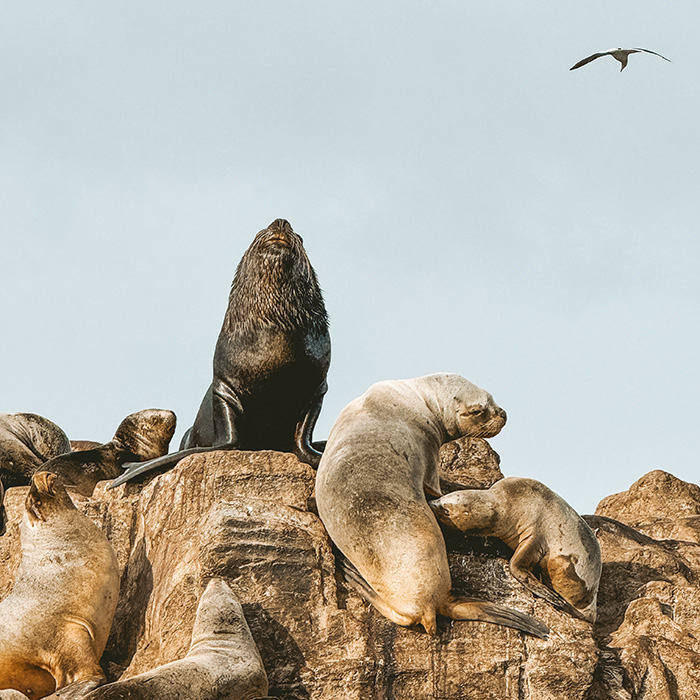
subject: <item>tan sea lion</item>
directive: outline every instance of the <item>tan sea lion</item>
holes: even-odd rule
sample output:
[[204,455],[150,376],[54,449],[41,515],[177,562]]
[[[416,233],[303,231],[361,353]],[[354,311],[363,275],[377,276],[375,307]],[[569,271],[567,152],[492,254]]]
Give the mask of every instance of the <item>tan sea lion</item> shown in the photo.
[[[119,575],[116,555],[104,534],[89,518],[76,509],[57,475],[41,471],[33,476],[25,503],[25,510],[20,531],[22,557],[12,592],[0,604],[0,689],[15,689],[33,699],[45,697],[58,688],[75,684],[75,691],[86,692],[107,680],[98,662],[106,644],[118,598]],[[66,689],[63,697],[72,697],[72,689]]]
[[267,694],[268,684],[264,666],[240,605],[227,583],[222,579],[212,579],[204,590],[197,608],[189,651],[184,658],[132,677],[99,687],[85,696],[85,700],[217,700],[221,698],[240,700],[251,700]]
[[463,436],[492,437],[505,425],[506,415],[487,392],[455,374],[436,374],[415,379],[377,383],[343,409],[332,428],[316,476],[316,500],[319,514],[333,542],[353,565],[346,573],[368,600],[385,616],[399,625],[408,626],[420,623],[428,633],[436,633],[436,614],[463,620],[479,620],[509,626],[537,636],[546,636],[548,628],[530,616],[483,600],[459,599],[453,595],[445,543],[439,525],[423,494],[440,495],[437,467],[439,448],[443,443]]
[[172,411],[160,409],[147,409],[130,414],[120,424],[112,440],[103,444],[86,441],[76,441],[75,446],[83,449],[75,449],[63,431],[56,425],[44,417],[28,413],[0,414],[0,476],[5,487],[29,484],[31,475],[40,469],[58,474],[66,485],[89,497],[98,481],[112,479],[123,473],[122,464],[129,462],[144,462],[166,454],[176,426],[176,417]]
[[286,220],[278,219],[257,234],[238,265],[231,288],[228,306],[214,354],[212,383],[205,395],[193,426],[184,436],[180,451],[144,464],[129,465],[129,470],[113,482],[112,488],[148,471],[172,467],[186,455],[224,449],[261,450],[265,449],[293,452],[304,462],[316,467],[321,455],[310,442],[327,388],[326,377],[330,362],[330,340],[327,315],[320,287],[300,237]]
[[[512,575],[534,594],[576,617],[593,623],[596,616],[596,602],[601,570],[601,556],[599,544],[592,530],[567,502],[539,481],[518,477],[508,477],[498,481],[486,490],[471,489],[452,492],[429,504],[441,522],[471,534],[498,537],[514,550],[509,566]],[[547,587],[533,575],[532,570],[538,563],[554,590]]]
[[176,416],[172,411],[161,409],[147,409],[130,414],[120,424],[112,440],[104,444],[58,456],[42,465],[41,470],[58,474],[66,485],[88,497],[92,495],[96,484],[100,481],[113,479],[122,474],[124,463],[144,462],[166,454],[176,426]]

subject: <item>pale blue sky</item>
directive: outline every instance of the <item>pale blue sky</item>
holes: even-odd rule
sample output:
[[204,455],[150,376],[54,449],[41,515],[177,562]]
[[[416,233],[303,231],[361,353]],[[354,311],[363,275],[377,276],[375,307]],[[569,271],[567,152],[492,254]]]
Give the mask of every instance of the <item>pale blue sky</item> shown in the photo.
[[[0,147],[3,331],[0,353],[1,411],[33,411],[53,419],[73,438],[108,440],[125,414],[147,407],[171,408],[178,416],[177,440],[191,423],[211,377],[211,360],[235,266],[255,233],[277,217],[286,217],[303,237],[325,293],[333,345],[330,386],[315,436],[323,439],[341,408],[377,380],[455,371],[490,391],[509,414],[508,424],[492,444],[501,455],[503,473],[539,478],[585,513],[653,468],[665,469],[687,480],[698,482],[699,241],[700,6],[696,0],[592,2],[334,2],[29,2],[5,4],[0,25]],[[569,73],[579,58],[614,46],[651,48],[674,61],[633,54],[625,71],[609,56]]]

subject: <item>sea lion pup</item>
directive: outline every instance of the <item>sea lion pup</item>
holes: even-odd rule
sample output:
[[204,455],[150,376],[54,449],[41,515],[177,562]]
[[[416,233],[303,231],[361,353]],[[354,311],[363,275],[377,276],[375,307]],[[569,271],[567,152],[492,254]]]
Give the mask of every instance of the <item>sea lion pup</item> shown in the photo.
[[[0,603],[0,689],[16,689],[33,699],[44,697],[65,686],[76,683],[75,691],[86,692],[107,680],[98,662],[104,650],[118,598],[119,580],[117,558],[105,535],[89,518],[76,509],[57,475],[40,472],[33,476],[27,497],[20,532],[22,557],[12,593]],[[72,689],[66,689],[64,697],[72,697]]]
[[428,505],[424,493],[440,494],[437,466],[439,447],[445,442],[462,437],[492,437],[502,429],[507,416],[488,393],[455,374],[436,374],[410,380],[378,382],[343,409],[331,430],[316,478],[316,499],[319,515],[334,543],[353,565],[346,570],[350,581],[384,615],[398,625],[408,626],[420,623],[430,635],[436,632],[436,614],[463,620],[478,620],[505,625],[543,638],[549,628],[528,615],[484,601],[453,597],[445,542],[433,512]]
[[[486,490],[471,489],[452,492],[429,504],[441,522],[470,534],[494,536],[502,540],[515,551],[509,564],[512,575],[534,594],[576,617],[594,623],[596,616],[596,602],[601,570],[601,556],[599,544],[592,530],[567,502],[539,481],[518,477],[508,477],[498,481]],[[532,570],[538,563],[554,590],[547,587],[533,575]]]
[[136,461],[143,462],[166,454],[176,426],[176,417],[173,411],[161,409],[146,409],[129,415],[121,422],[112,440],[102,445],[61,455],[43,464],[40,469],[60,475],[64,484],[74,489],[84,496],[90,497],[99,481],[113,479],[123,473],[122,464]]
[[150,470],[171,467],[188,454],[225,449],[260,450],[264,449],[294,452],[300,460],[316,466],[321,454],[311,446],[312,433],[327,389],[326,377],[330,362],[330,340],[327,316],[320,287],[301,240],[286,220],[278,219],[258,233],[238,265],[231,288],[228,306],[214,354],[212,384],[205,395],[194,423],[184,436],[180,451],[148,463],[132,466],[112,484],[112,488]]
[[103,686],[89,693],[85,700],[191,700],[217,700],[222,697],[231,700],[248,700],[267,695],[268,683],[262,660],[245,619],[242,608],[226,582],[221,579],[211,579],[202,595],[197,609],[189,651],[184,658],[130,678]]
[[0,413],[0,476],[6,488],[29,484],[32,474],[47,461],[57,456],[72,451],[68,437],[60,427],[48,419],[34,413]]

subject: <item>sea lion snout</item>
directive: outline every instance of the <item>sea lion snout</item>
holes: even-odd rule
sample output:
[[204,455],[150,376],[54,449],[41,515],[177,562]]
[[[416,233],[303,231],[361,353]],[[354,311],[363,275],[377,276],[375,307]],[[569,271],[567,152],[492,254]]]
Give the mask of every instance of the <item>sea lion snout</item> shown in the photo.
[[60,477],[54,473],[46,472],[37,472],[31,479],[30,488],[25,501],[25,507],[31,520],[46,521],[48,515],[63,510],[76,508],[67,493]]
[[429,505],[439,520],[443,520],[449,518],[449,512],[447,508],[441,503],[437,501],[430,501]]
[[261,243],[264,249],[269,249],[282,248],[292,250],[301,250],[303,247],[303,242],[300,236],[294,232],[289,222],[283,219],[278,219],[271,224],[268,228],[261,232]]
[[34,491],[39,494],[56,495],[56,490],[55,486],[57,481],[60,483],[59,477],[52,473],[43,471],[35,474],[32,478],[30,491]]

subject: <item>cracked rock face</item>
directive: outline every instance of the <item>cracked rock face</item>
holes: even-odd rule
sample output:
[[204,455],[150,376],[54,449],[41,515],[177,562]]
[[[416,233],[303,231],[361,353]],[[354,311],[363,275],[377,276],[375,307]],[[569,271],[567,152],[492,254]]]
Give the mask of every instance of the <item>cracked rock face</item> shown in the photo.
[[[186,656],[201,592],[211,578],[223,578],[241,604],[267,673],[270,697],[305,700],[487,700],[570,700],[700,698],[700,661],[698,643],[700,636],[700,545],[690,541],[658,540],[619,521],[613,509],[587,518],[601,542],[604,565],[596,628],[569,617],[534,597],[511,577],[506,565],[511,552],[499,541],[445,532],[454,587],[461,594],[482,597],[534,615],[554,630],[547,641],[526,637],[513,630],[484,623],[440,619],[436,637],[392,624],[363,601],[337,574],[333,547],[313,507],[314,471],[291,455],[272,452],[214,452],[186,458],[174,469],[142,484],[128,484],[110,492],[100,483],[91,499],[73,495],[77,506],[105,530],[118,555],[121,578],[120,601],[102,664],[110,680],[129,679]],[[484,440],[466,438],[444,446],[440,461],[444,489],[454,484],[485,488],[502,477],[496,455]],[[17,523],[26,488],[9,489],[5,497],[10,521],[7,535],[0,540],[0,598],[10,591],[19,556]],[[673,521],[675,489],[654,513]],[[629,510],[635,498],[631,487],[624,507]],[[667,497],[660,485],[656,500]]]

